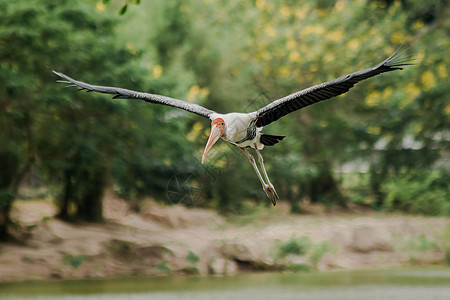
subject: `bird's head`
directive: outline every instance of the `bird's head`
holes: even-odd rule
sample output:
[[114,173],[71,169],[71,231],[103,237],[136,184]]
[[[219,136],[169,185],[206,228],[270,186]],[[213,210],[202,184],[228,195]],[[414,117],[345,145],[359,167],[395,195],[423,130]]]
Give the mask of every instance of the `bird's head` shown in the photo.
[[203,165],[205,159],[208,152],[217,141],[219,138],[223,136],[225,128],[225,123],[223,119],[221,118],[215,118],[211,123],[211,132],[203,153],[201,161]]

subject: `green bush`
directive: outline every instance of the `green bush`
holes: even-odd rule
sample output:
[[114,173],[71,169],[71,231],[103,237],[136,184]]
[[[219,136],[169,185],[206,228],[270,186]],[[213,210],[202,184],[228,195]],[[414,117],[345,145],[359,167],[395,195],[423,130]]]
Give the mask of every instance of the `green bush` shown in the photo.
[[63,257],[63,262],[65,265],[69,265],[73,267],[73,268],[77,268],[87,260],[87,256],[85,255],[67,255]]
[[186,260],[188,263],[188,264],[183,270],[188,274],[194,275],[199,273],[198,263],[200,259],[199,256],[192,251],[190,250],[188,254],[186,256]]
[[172,269],[168,266],[166,261],[162,261],[155,265],[156,268],[160,270],[165,271],[168,275],[172,274]]
[[278,257],[283,258],[290,254],[297,255],[305,255],[306,253],[309,249],[311,245],[311,240],[307,237],[302,237],[298,238],[294,237],[291,237],[290,239],[279,247]]
[[450,182],[450,175],[448,171],[442,170],[424,173],[422,172],[412,172],[405,174],[400,174],[389,177],[382,185],[381,190],[385,193],[384,208],[389,211],[401,211],[414,214],[437,215],[450,215],[450,187],[448,183]]

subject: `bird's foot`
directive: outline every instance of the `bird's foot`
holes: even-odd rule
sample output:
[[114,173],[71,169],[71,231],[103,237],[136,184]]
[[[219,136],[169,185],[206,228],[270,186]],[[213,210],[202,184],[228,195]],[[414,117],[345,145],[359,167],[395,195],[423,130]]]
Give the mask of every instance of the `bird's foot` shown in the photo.
[[268,197],[272,202],[275,207],[277,201],[279,198],[275,189],[273,185],[269,183],[269,184],[264,185],[263,188],[265,192]]

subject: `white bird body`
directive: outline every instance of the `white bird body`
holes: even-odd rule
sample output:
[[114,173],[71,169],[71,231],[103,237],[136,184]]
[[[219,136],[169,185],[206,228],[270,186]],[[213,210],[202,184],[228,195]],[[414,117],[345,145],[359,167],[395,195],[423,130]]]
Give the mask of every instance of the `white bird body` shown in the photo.
[[[260,141],[262,127],[256,129],[256,125],[253,123],[257,120],[256,112],[248,113],[238,113],[234,112],[232,113],[224,114],[214,113],[210,115],[211,122],[219,118],[224,119],[225,126],[223,134],[221,137],[224,141],[231,143],[241,148],[251,147],[252,148],[258,148],[256,149],[261,150],[265,147]],[[255,130],[249,129],[250,128],[254,128]]]
[[[133,91],[117,87],[99,86],[90,84],[75,80],[64,74],[54,71],[56,75],[62,78],[59,82],[67,83],[82,90],[92,91],[114,95],[113,98],[138,99],[153,103],[165,105],[182,109],[210,119],[211,123],[211,133],[204,150],[202,158],[203,163],[209,150],[219,138],[239,147],[246,155],[256,172],[265,192],[275,206],[278,195],[270,181],[263,163],[263,158],[259,151],[265,146],[272,146],[282,140],[285,136],[268,135],[261,132],[262,128],[267,125],[292,112],[321,101],[326,100],[345,93],[357,83],[361,81],[379,74],[396,70],[401,70],[403,66],[410,65],[411,58],[401,56],[408,50],[400,51],[401,47],[389,57],[374,67],[349,74],[328,82],[322,83],[294,93],[274,101],[256,111],[248,113],[235,113],[221,114],[196,104],[160,95]],[[254,158],[245,148],[251,147],[256,151],[263,175],[259,171]]]

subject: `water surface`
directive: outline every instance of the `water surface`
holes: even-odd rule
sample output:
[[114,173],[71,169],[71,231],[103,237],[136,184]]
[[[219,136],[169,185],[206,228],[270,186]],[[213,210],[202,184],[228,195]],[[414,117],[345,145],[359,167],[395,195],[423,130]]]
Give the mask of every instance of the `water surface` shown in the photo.
[[165,277],[161,278],[137,277],[131,277],[107,280],[53,281],[0,284],[0,299],[10,300],[49,299],[79,300],[110,299],[114,300],[123,299],[139,300],[144,299],[212,299],[216,300],[229,299],[247,299],[251,300],[262,299],[276,300],[281,299],[307,299],[320,300],[331,299],[335,300],[342,299],[352,300],[399,299],[450,299],[450,268],[438,269],[411,269],[378,271],[325,272],[293,273],[282,274],[278,273],[265,273],[218,277]]

